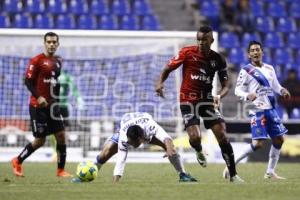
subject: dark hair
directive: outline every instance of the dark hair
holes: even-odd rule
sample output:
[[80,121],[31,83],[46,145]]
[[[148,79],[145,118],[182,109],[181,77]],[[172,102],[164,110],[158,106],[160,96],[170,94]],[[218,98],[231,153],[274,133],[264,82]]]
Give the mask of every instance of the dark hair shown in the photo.
[[206,26],[201,26],[198,30],[198,32],[209,33],[207,32],[212,32],[213,31],[211,27],[209,26],[204,25]]
[[137,139],[142,137],[144,133],[143,129],[140,126],[136,125],[132,125],[134,126],[130,126],[127,130],[127,134],[126,132],[127,137],[134,141],[138,140]]
[[262,50],[263,50],[262,44],[260,42],[256,41],[252,40],[254,41],[250,41],[248,47],[247,51],[249,52],[250,51],[250,47],[253,45],[259,45]]
[[58,43],[59,41],[59,37],[56,33],[52,32],[47,32],[44,36],[44,43],[46,41],[46,37],[50,36],[51,37],[56,36],[57,38]]

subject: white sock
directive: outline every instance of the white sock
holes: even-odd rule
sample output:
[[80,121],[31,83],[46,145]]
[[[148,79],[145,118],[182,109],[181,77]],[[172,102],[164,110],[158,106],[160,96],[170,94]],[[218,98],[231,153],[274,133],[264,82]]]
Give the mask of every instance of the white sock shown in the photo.
[[254,148],[255,147],[251,144],[248,146],[247,147],[243,153],[236,159],[235,163],[236,165],[242,160],[247,157],[247,156],[255,151]]
[[274,173],[275,171],[276,166],[278,162],[280,154],[280,149],[277,149],[272,145],[270,149],[269,156],[269,160],[268,164],[267,173]]

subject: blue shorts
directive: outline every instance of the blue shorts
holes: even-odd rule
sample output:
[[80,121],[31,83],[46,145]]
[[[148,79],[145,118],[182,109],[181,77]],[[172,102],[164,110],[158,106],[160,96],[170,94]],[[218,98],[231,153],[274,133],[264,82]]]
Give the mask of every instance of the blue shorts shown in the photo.
[[109,140],[109,141],[113,141],[111,142],[118,144],[119,138],[119,133],[114,133]]
[[270,110],[265,110],[257,113],[253,115],[250,115],[251,119],[251,125],[252,139],[267,139],[268,135],[272,138],[283,135],[288,131],[284,125],[282,123],[275,109],[268,109]]

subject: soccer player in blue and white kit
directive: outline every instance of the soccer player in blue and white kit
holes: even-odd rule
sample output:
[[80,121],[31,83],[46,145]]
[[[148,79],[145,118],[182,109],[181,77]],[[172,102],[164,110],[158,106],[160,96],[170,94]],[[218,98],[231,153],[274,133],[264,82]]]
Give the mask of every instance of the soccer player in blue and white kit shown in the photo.
[[157,145],[163,148],[166,152],[166,156],[179,174],[179,182],[197,182],[197,180],[190,175],[185,172],[184,167],[179,154],[176,151],[171,137],[166,133],[164,129],[155,122],[150,114],[146,113],[138,112],[133,113],[128,113],[124,115],[121,120],[119,133],[114,134],[105,144],[101,152],[96,159],[96,164],[99,170],[103,164],[107,162],[113,155],[117,153],[117,159],[113,174],[113,181],[117,183],[123,175],[129,144],[135,148],[139,147],[143,143],[147,143]]
[[[267,179],[286,179],[275,174],[275,168],[279,159],[280,154],[280,150],[284,141],[283,135],[288,131],[282,123],[275,109],[275,101],[274,92],[286,98],[290,98],[290,94],[288,90],[282,87],[279,83],[274,70],[273,66],[262,62],[263,50],[261,43],[255,41],[251,41],[248,46],[248,58],[250,59],[250,63],[242,68],[239,74],[235,90],[235,94],[245,101],[250,101],[254,105],[254,109],[250,110],[252,139],[252,142],[241,156],[236,159],[236,164],[246,157],[250,154],[263,146],[263,142],[267,139],[269,134],[272,141],[272,145],[269,154],[269,160],[267,170],[264,176]],[[225,179],[228,173],[226,168],[223,175]]]

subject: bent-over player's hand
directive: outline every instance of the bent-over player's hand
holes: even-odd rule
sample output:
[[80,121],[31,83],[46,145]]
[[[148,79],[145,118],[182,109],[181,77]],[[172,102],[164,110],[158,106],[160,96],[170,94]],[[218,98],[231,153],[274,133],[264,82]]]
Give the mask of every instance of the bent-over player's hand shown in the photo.
[[164,93],[163,89],[164,91],[164,84],[162,83],[157,83],[155,87],[156,94],[161,97],[164,98],[165,98]]
[[256,94],[254,93],[249,93],[247,97],[248,100],[253,101],[257,98]]
[[280,91],[282,96],[286,99],[292,98],[291,97],[291,95],[289,91],[285,88],[284,88]]
[[37,100],[37,102],[40,108],[41,107],[47,107],[48,103],[44,97],[43,96],[39,96]]

